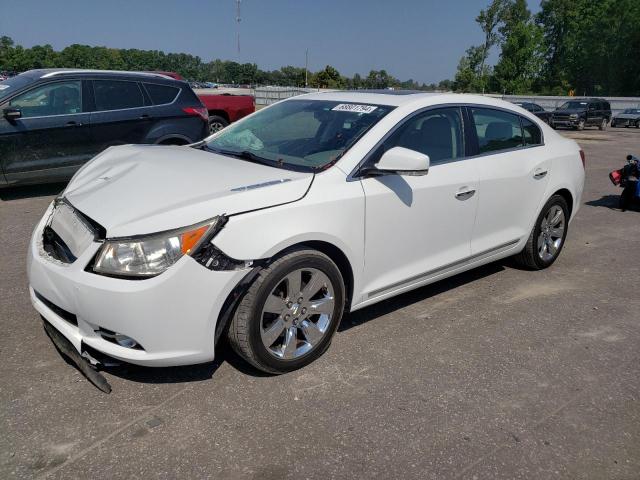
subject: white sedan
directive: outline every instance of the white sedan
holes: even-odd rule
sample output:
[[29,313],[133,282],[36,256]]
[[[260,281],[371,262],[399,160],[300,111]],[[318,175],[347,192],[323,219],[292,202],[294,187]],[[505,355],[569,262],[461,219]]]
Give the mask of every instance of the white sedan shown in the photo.
[[185,147],[132,145],[109,148],[83,167],[49,208],[33,232],[28,260],[31,299],[36,310],[84,356],[94,363],[104,356],[140,365],[159,366],[191,364],[213,360],[216,342],[224,335],[245,360],[262,371],[280,373],[299,368],[319,357],[327,348],[343,315],[399,294],[511,255],[528,269],[543,269],[554,263],[563,248],[569,224],[579,208],[584,180],[584,155],[575,142],[562,137],[526,110],[502,101],[480,96],[383,91],[318,93],[296,97],[267,107],[197,144]]

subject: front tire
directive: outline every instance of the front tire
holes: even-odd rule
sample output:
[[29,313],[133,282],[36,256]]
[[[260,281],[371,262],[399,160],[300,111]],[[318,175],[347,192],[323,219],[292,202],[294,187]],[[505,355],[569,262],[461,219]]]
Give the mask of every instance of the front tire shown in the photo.
[[341,319],[345,304],[345,288],[342,276],[338,268],[330,258],[322,253],[311,249],[299,249],[286,254],[261,271],[241,301],[229,326],[228,337],[232,348],[246,361],[258,369],[268,373],[279,374],[298,369],[314,361],[326,351]]
[[539,215],[522,252],[514,257],[517,263],[528,269],[539,270],[550,267],[561,253],[567,235],[569,215],[569,209],[566,200],[561,196],[556,194],[551,197],[542,209]]
[[585,121],[584,119],[580,119],[576,128],[579,132],[580,131],[584,130],[585,126]]
[[600,125],[599,126],[599,130],[603,131],[606,130],[607,126],[607,122],[608,123],[606,118],[603,118],[603,119]]

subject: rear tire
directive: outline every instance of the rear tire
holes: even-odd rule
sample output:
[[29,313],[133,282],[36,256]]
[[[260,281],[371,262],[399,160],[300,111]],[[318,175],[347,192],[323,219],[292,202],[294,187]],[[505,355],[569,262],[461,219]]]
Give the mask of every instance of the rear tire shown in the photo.
[[329,257],[320,252],[310,249],[298,249],[286,254],[261,271],[239,304],[228,330],[228,338],[233,349],[246,361],[258,369],[268,373],[281,374],[304,367],[318,358],[327,350],[343,314],[345,303],[345,286],[339,269]]
[[209,135],[213,134],[221,130],[230,124],[226,119],[218,115],[214,115],[209,117]]
[[539,270],[547,268],[553,264],[560,254],[564,245],[568,229],[569,209],[566,200],[561,196],[556,194],[551,197],[542,209],[534,225],[523,250],[518,254],[514,256],[514,260],[522,267],[532,270]]

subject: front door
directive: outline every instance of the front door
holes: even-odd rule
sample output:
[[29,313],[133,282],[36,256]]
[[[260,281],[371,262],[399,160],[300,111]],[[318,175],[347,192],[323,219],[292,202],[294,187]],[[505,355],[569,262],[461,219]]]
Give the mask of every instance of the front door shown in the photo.
[[391,175],[361,179],[365,195],[366,205],[364,287],[365,301],[420,284],[470,257],[470,239],[477,207],[477,174],[473,160],[466,160],[461,111],[458,107],[427,110],[410,118],[384,142],[370,161],[374,163],[384,151],[399,145],[430,156],[431,165],[428,174],[420,176]]
[[9,120],[0,116],[0,158],[8,184],[12,183],[66,180],[86,161],[95,153],[89,132],[89,113],[84,113],[82,85],[81,80],[69,80],[48,83],[36,87],[12,99],[1,106],[2,110],[7,108],[20,109],[21,118]]

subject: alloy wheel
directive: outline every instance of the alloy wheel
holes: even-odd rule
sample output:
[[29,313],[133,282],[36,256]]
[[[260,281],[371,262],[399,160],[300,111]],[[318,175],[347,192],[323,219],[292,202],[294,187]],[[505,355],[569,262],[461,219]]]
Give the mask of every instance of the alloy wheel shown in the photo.
[[318,345],[329,332],[335,306],[334,287],[326,274],[316,268],[303,268],[292,271],[280,280],[268,295],[263,307],[260,322],[260,332],[263,345],[269,353],[279,359],[289,360],[296,359],[308,353]]
[[209,124],[209,128],[210,134],[216,133],[217,132],[223,129],[226,126],[219,122],[214,121]]
[[540,231],[537,242],[537,248],[539,257],[545,262],[551,261],[557,254],[563,242],[566,225],[565,215],[563,209],[557,205],[552,205],[549,209],[546,215],[542,218],[540,226]]

